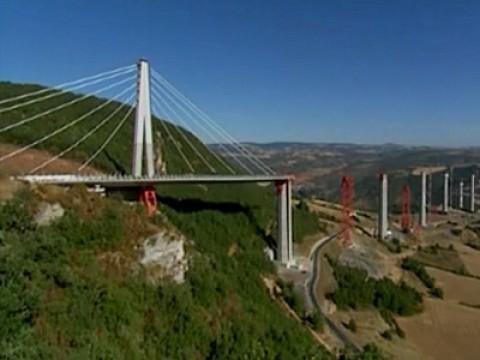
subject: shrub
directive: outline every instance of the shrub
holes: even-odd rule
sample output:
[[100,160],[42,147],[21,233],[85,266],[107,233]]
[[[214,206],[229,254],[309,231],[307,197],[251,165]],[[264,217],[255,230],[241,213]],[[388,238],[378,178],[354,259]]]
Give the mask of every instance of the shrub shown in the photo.
[[357,326],[355,321],[352,317],[346,325],[345,323],[345,327],[351,331],[354,332],[358,331],[357,330]]
[[434,287],[430,292],[432,296],[442,299],[443,299],[444,295],[444,293],[442,289],[437,287]]
[[324,330],[323,329],[324,324],[323,319],[321,315],[318,311],[313,311],[308,314],[305,319],[310,326],[316,331],[320,332]]
[[381,336],[386,339],[388,340],[392,340],[393,338],[392,334],[392,330],[388,329],[381,333]]

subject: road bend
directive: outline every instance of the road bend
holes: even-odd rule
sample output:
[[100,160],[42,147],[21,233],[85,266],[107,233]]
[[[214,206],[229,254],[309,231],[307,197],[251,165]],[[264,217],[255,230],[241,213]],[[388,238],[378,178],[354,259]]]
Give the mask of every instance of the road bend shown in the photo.
[[361,348],[350,339],[341,328],[324,313],[321,308],[315,291],[319,277],[320,264],[321,258],[319,255],[322,248],[337,237],[340,233],[336,233],[321,239],[312,247],[309,257],[313,264],[310,278],[307,281],[307,293],[310,298],[310,301],[316,308],[331,332],[347,347],[350,347],[356,351],[360,352]]

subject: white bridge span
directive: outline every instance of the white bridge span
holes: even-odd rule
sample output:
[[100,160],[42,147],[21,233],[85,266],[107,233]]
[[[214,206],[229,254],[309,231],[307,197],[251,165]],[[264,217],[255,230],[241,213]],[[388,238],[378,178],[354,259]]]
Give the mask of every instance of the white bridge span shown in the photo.
[[144,176],[122,175],[83,175],[62,174],[58,175],[27,175],[14,177],[15,179],[31,183],[59,185],[67,185],[84,184],[89,186],[120,187],[139,187],[173,183],[178,184],[182,183],[187,184],[212,183],[236,183],[287,182],[293,181],[293,176],[289,175],[193,175],[162,175]]

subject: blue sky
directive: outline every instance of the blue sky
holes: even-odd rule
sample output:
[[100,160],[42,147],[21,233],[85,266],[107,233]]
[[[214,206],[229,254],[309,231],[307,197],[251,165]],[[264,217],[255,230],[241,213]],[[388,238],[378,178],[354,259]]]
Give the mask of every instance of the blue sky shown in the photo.
[[248,0],[234,1],[72,0],[0,0],[0,79],[53,85],[135,62],[140,57],[148,58],[152,65],[238,139],[256,141],[288,141],[426,144],[433,145],[480,145],[480,1],[407,0],[397,1],[254,1]]

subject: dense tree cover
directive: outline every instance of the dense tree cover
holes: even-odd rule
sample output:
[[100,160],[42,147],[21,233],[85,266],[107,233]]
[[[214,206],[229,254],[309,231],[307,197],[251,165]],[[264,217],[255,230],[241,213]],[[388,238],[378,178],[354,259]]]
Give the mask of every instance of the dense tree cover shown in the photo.
[[335,302],[339,308],[363,309],[372,306],[378,309],[382,312],[389,312],[399,315],[413,315],[421,310],[422,300],[421,294],[414,289],[403,282],[399,284],[394,283],[391,279],[385,278],[378,280],[368,277],[368,273],[364,270],[343,265],[334,260],[330,260],[338,286],[337,290],[332,293],[327,294],[328,298]]
[[[141,272],[130,272],[121,277],[102,268],[98,255],[121,247],[129,230],[125,228],[126,216],[134,216],[133,210],[124,207],[114,200],[87,221],[77,209],[69,209],[62,219],[47,227],[35,227],[28,212],[27,203],[18,200],[0,206],[1,221],[0,226],[0,323],[0,358],[14,359],[31,358],[121,358],[129,359],[158,358],[184,359],[199,358],[325,358],[329,357],[302,327],[287,316],[269,297],[262,284],[261,275],[272,274],[273,267],[263,255],[261,240],[245,214],[227,214],[212,210],[186,215],[169,211],[169,215],[186,230],[186,235],[194,241],[191,266],[185,285],[177,285],[167,282],[157,287],[146,282]],[[227,256],[228,248],[235,243],[239,249],[231,256]]]

